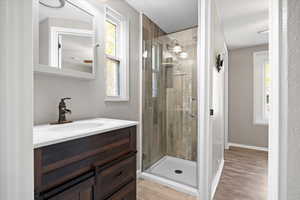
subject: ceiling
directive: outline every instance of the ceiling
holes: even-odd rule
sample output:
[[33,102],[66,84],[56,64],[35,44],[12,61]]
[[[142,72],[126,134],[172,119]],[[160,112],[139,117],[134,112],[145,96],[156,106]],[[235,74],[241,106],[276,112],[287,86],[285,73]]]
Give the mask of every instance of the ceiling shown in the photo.
[[197,20],[198,16],[197,11],[197,0],[126,0],[129,4],[137,10],[142,12],[162,28],[165,32],[169,33],[192,27],[198,24]]
[[269,0],[216,0],[217,4],[217,8],[223,23],[224,32],[227,44],[229,49],[233,49],[246,47],[269,43],[268,42],[268,34],[258,34],[258,32],[264,30],[268,29],[268,12]]

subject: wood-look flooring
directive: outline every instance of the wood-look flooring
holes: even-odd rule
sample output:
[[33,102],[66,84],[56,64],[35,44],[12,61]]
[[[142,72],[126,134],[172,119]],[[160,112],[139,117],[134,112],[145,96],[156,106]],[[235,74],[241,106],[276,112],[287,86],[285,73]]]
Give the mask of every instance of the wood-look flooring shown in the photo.
[[[217,189],[214,200],[267,200],[267,159],[268,157],[267,152],[258,151],[231,147],[230,150],[225,150],[225,164],[220,183]],[[138,186],[137,199],[140,200],[196,200],[196,198],[183,193],[178,192],[165,186],[145,180],[138,180]]]
[[218,187],[215,196],[214,200],[267,200],[267,167],[268,153],[266,152],[246,149],[231,147],[230,149],[225,151],[225,163],[219,186]]
[[165,186],[146,180],[142,179],[140,179],[139,181],[138,179],[137,196],[137,200],[196,200],[196,198],[192,196],[177,191]]

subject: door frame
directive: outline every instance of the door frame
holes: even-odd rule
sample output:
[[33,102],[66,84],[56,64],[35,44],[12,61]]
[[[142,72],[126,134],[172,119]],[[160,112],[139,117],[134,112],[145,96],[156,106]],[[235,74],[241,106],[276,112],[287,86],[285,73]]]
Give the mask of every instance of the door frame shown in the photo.
[[[285,164],[287,152],[287,146],[286,142],[287,136],[287,82],[286,78],[287,72],[287,50],[286,46],[287,42],[287,30],[283,27],[286,23],[286,0],[269,0],[270,8],[270,35],[269,39],[270,47],[270,62],[272,66],[272,108],[269,127],[269,149],[268,190],[268,200],[275,200],[286,199],[286,168]],[[198,72],[197,74],[199,83],[198,88],[198,138],[198,155],[199,167],[198,171],[200,172],[199,179],[199,199],[211,199],[211,180],[212,168],[211,170],[212,155],[211,128],[209,112],[211,97],[210,71],[212,51],[212,40],[211,35],[212,25],[211,21],[212,15],[212,0],[199,0],[198,18],[199,24],[199,28],[198,35],[199,41],[204,41],[198,43]]]
[[210,67],[211,65],[212,48],[211,47],[212,43],[212,39],[211,35],[212,31],[212,0],[198,0],[198,24],[199,22],[198,35],[197,68],[197,73],[198,87],[197,89],[198,101],[198,152],[197,156],[198,164],[198,180],[199,200],[207,199],[206,200],[211,199],[212,171],[212,133],[210,112],[211,104],[211,77],[212,71]]
[[229,123],[229,53],[226,42],[224,42],[225,55],[224,60],[224,99],[224,149],[229,149],[229,125],[228,127]]
[[287,199],[287,166],[287,139],[288,129],[287,125],[288,113],[288,82],[287,78],[288,68],[287,34],[286,26],[287,22],[287,0],[269,0],[270,4],[270,25],[269,50],[270,63],[272,67],[272,107],[271,116],[269,124],[269,154],[268,167],[269,165],[268,173],[268,193],[269,191],[268,200],[276,200]]
[[34,200],[34,194],[33,137],[33,39],[33,0],[2,0],[0,3],[0,24],[1,28],[0,35],[0,53],[0,103],[0,161],[0,199],[4,199],[17,200],[21,199],[26,200]]

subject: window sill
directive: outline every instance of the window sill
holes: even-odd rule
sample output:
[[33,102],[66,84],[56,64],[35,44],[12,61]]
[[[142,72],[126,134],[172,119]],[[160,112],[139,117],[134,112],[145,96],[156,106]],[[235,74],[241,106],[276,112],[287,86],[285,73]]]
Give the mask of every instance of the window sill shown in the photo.
[[113,98],[107,97],[107,99],[106,97],[104,101],[107,102],[129,102],[129,98]]

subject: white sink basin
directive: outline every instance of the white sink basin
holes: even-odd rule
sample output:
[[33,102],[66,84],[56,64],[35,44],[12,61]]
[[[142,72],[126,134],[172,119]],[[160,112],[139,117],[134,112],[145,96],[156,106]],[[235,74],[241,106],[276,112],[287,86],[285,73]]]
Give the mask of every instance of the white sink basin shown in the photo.
[[105,124],[101,123],[93,123],[89,122],[85,123],[76,123],[77,122],[73,123],[60,125],[55,125],[55,127],[51,127],[50,126],[49,131],[58,132],[66,132],[81,131],[88,130],[92,129],[99,128]]
[[106,132],[120,129],[137,125],[138,123],[134,121],[119,120],[113,119],[99,118],[95,118],[97,119],[82,120],[67,124],[57,125],[48,125],[50,124],[35,126],[33,130],[33,140],[34,148],[38,148],[50,145],[68,141],[97,134],[106,133]]

